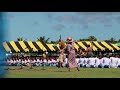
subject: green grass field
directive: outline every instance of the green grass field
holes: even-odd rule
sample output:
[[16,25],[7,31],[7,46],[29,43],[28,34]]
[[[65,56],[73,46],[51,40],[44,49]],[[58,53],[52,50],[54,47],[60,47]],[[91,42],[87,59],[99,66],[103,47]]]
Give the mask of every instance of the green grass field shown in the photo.
[[76,69],[77,68],[71,69],[71,72],[68,72],[67,68],[63,68],[51,67],[46,67],[45,66],[44,71],[42,67],[33,67],[33,69],[29,69],[29,67],[23,67],[23,69],[18,69],[21,67],[10,67],[9,66],[10,70],[6,70],[7,72],[6,76],[4,77],[7,78],[120,78],[120,68],[80,68],[80,69],[79,73]]

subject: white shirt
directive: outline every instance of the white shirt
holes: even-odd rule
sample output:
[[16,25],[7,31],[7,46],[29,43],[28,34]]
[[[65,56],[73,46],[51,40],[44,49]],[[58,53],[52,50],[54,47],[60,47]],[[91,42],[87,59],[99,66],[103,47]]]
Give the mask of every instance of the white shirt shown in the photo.
[[103,65],[110,65],[111,63],[110,64],[111,60],[109,58],[105,57],[103,57]]
[[38,61],[34,60],[34,64],[35,63]]
[[47,63],[47,60],[45,58],[43,62],[46,63]]
[[25,65],[27,62],[27,60],[25,60]]
[[84,60],[86,60],[84,58],[80,58],[79,61],[80,64],[84,64]]
[[57,62],[53,59],[52,58],[52,63],[56,63]]
[[53,62],[50,60],[48,60],[49,65],[51,63]]
[[43,62],[41,59],[40,61],[41,65]]
[[41,60],[37,59],[37,62],[40,63],[40,61]]
[[87,64],[89,59],[90,58],[84,58],[84,64]]
[[89,58],[89,64],[91,65],[95,65],[95,59],[97,58]]
[[18,63],[21,63],[21,59],[19,59]]
[[111,59],[111,64],[113,65],[117,65],[118,58],[113,57],[109,58]]
[[76,62],[78,63],[79,62],[79,58],[76,58]]
[[15,61],[14,59],[13,64],[16,64],[16,60]]
[[10,60],[10,63],[13,63],[13,60]]
[[110,57],[111,60],[115,58],[116,57]]
[[26,63],[24,62],[26,61],[22,60],[22,64]]
[[27,62],[30,63],[30,59],[28,59]]
[[100,64],[100,60],[101,59],[97,58],[95,60],[96,63],[94,64],[99,65]]
[[120,58],[118,58],[117,65],[117,66],[120,65]]
[[100,64],[104,65],[103,64],[103,58],[100,58],[102,59],[98,59],[100,60]]
[[31,63],[34,64],[34,60],[31,60]]
[[19,63],[19,60],[17,58],[16,63]]

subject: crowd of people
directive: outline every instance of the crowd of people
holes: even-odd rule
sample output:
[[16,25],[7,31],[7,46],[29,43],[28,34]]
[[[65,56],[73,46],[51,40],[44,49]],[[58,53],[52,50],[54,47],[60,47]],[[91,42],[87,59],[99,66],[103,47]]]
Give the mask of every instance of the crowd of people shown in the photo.
[[79,58],[78,57],[77,62],[80,67],[85,67],[96,68],[94,67],[101,68],[120,68],[120,55],[116,55],[118,54],[114,55],[108,55],[96,56],[92,56],[88,58],[84,57]]
[[[76,58],[77,65],[80,67],[87,68],[120,68],[120,55],[114,54],[116,55],[112,54],[114,55],[106,55],[96,56],[92,56],[88,58],[88,57],[83,56],[79,58]],[[47,66],[52,66],[59,67],[59,58],[57,57],[43,58],[39,57],[35,57],[30,59],[29,57],[26,57],[22,59],[18,58],[10,58],[6,60],[6,65],[9,66],[20,66],[22,64],[24,66],[30,66],[32,63],[32,66],[44,66],[42,65]],[[67,67],[68,58],[65,58],[64,62],[63,63],[63,67]]]
[[[72,38],[68,36],[66,44],[68,45],[66,45],[62,40],[61,42],[59,46],[60,46],[59,57],[45,57],[47,56],[39,57],[30,57],[18,58],[20,57],[14,58],[8,58],[6,61],[6,65],[9,66],[21,66],[19,65],[28,66],[53,66],[61,68],[66,67],[67,67],[69,72],[71,70],[71,68],[75,68],[79,71],[80,71],[79,67],[84,68],[120,68],[120,55],[118,54],[113,54],[109,55],[105,54],[98,55],[94,55],[92,51],[93,49],[93,45],[88,45],[87,49],[85,50],[81,48],[78,49],[79,58],[77,57],[76,56],[74,45],[74,42]],[[67,54],[67,58],[66,56]]]
[[33,58],[29,57],[20,58],[16,57],[18,58],[8,58],[6,61],[6,65],[9,66],[20,66],[22,64],[24,66],[31,66],[29,65],[36,66],[43,66],[41,65],[48,66],[56,66],[57,64],[57,58],[53,57],[49,58],[37,57],[31,57]]

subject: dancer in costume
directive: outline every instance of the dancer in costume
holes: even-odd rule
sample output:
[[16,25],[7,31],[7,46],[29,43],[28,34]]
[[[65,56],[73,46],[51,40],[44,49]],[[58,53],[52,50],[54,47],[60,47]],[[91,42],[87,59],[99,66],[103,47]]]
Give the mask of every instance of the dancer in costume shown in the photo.
[[79,67],[76,61],[75,53],[74,42],[72,38],[70,37],[68,37],[67,40],[67,45],[66,49],[67,47],[68,60],[68,70],[70,73],[71,68],[77,68],[78,72],[79,70],[80,72]]
[[64,52],[64,50],[60,50],[60,54],[58,60],[60,61],[58,63],[60,64],[58,65],[60,69],[62,67],[63,68],[64,67],[64,63],[66,58],[66,56]]
[[59,56],[58,61],[59,59],[58,63],[58,67],[61,68],[62,67],[63,69],[64,65],[64,62],[66,58],[66,56],[64,52],[65,44],[63,40],[61,40],[59,44],[60,49],[59,54]]

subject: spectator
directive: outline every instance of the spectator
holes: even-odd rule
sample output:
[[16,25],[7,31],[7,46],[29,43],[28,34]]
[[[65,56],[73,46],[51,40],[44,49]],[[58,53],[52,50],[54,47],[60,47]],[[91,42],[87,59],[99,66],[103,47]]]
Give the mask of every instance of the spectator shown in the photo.
[[117,62],[117,68],[120,68],[120,54]]
[[103,59],[103,67],[106,68],[110,68],[111,60],[110,61],[109,56],[105,55],[107,56],[105,56],[101,59]]
[[110,57],[111,63],[110,67],[111,66],[113,68],[117,68],[117,66],[118,56],[116,54],[115,57]]
[[95,62],[96,58],[92,57],[91,56],[88,60],[88,65],[87,63],[86,67],[95,68]]
[[79,67],[83,67],[85,65],[84,62],[85,58],[81,56],[78,63]]

